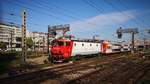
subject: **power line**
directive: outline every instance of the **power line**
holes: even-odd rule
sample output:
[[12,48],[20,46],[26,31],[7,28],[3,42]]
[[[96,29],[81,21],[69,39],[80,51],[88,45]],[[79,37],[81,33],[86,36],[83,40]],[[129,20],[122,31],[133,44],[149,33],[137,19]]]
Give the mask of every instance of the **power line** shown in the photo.
[[[20,18],[21,21],[22,16],[21,15],[17,15],[13,13],[5,12],[2,13],[4,14],[17,17]],[[47,25],[41,25],[36,23],[30,22],[26,22],[34,25],[45,26],[49,26]],[[3,19],[11,20],[13,19],[6,18],[6,17]],[[31,20],[33,19],[29,18],[27,18]],[[15,19],[17,22],[21,22],[19,21],[18,21]]]
[[98,12],[102,13],[103,11],[103,10],[98,8],[97,6],[92,4],[90,1],[86,0],[81,0],[93,8],[95,8]]
[[[42,27],[43,28],[43,27],[47,27],[48,25],[41,25],[41,24],[37,24],[37,23],[30,22],[27,19],[28,27],[33,28],[30,26],[29,25],[33,25],[37,27]],[[5,17],[5,18],[2,18],[6,20],[11,21],[6,23],[12,23],[12,20],[14,24],[15,24],[21,27],[21,24],[18,23],[14,23],[14,20],[15,20],[15,22],[21,22],[15,19],[10,19]],[[11,15],[11,16],[16,16],[16,17],[19,17],[21,21],[21,16],[20,15],[16,15],[12,13],[8,13],[8,15]],[[6,13],[5,13],[6,14]],[[6,22],[6,21],[5,22]]]
[[[90,2],[96,6],[96,2],[95,4],[92,0],[89,0]],[[117,22],[117,20],[112,18],[112,21]],[[120,26],[124,27],[126,26],[120,23],[119,25],[122,25]],[[100,7],[103,11],[104,11],[104,8]],[[98,7],[97,6],[97,8],[98,8]],[[103,13],[104,15],[104,12]]]
[[[53,18],[55,18],[57,20],[62,21],[66,21],[66,20],[51,14],[44,12],[39,11],[32,8],[28,6],[26,6],[23,4],[19,2],[13,2],[13,4],[19,7],[22,7],[30,10],[31,11],[36,12],[34,13],[39,13],[43,15],[50,16]],[[7,0],[5,1],[9,3],[8,4],[12,3],[12,2]]]
[[62,9],[59,11],[63,11],[64,13],[64,11],[68,13],[72,13],[70,14],[75,15],[79,17],[80,16],[80,18],[83,17],[85,18],[85,16],[81,16],[78,14],[77,13],[70,10],[68,10],[62,7],[60,7],[51,3],[46,2],[45,0],[41,0],[44,4],[45,2],[45,6],[46,4],[51,6],[53,6],[51,7],[58,9]]
[[[22,24],[19,24],[20,23],[13,22],[9,20],[8,21],[5,20],[5,21],[2,21],[2,22],[0,21],[0,23],[8,24],[11,25],[12,24],[19,27],[20,29]],[[42,27],[42,28],[44,28],[44,26],[40,25],[41,27],[38,26],[37,24],[31,24],[37,27],[36,28],[38,28],[38,27],[40,28]],[[33,26],[27,25],[28,26],[28,31],[30,27],[30,29],[32,28],[33,29]],[[45,28],[47,28],[46,26]],[[35,27],[34,27],[35,28]]]
[[[120,0],[118,0],[121,5],[126,9],[128,9],[130,8],[126,5]],[[145,24],[149,27],[150,27],[150,25],[146,24],[144,20],[138,17],[136,17],[140,20],[137,21],[140,21]]]
[[12,13],[8,12],[4,11],[6,12],[2,12],[2,15],[9,15],[19,17],[21,18],[23,16]]
[[[19,2],[13,4],[15,4],[16,5],[20,7],[20,6],[26,8],[31,10],[32,11],[40,13],[45,15],[49,15],[49,13],[38,11],[30,7],[27,7],[19,1],[17,0]],[[88,23],[95,26],[97,24],[86,22]],[[63,19],[59,19],[61,18],[55,16],[56,19],[62,20]],[[35,8],[40,8],[41,9],[42,8],[43,11],[43,7],[41,7],[36,6],[37,7]],[[53,16],[55,15],[50,14],[50,16],[54,17]],[[32,7],[36,7],[34,6],[32,6]],[[46,10],[48,10],[47,8]],[[20,5],[20,4],[21,4],[22,5]],[[44,9],[45,9],[45,8],[44,7]],[[63,21],[64,21],[65,20],[63,20]],[[80,19],[80,21],[81,21],[81,20]]]
[[[68,16],[70,18],[84,22],[87,21],[78,17],[72,16],[74,15],[70,15],[67,13],[68,14],[64,13],[67,11],[60,12],[60,9],[56,10],[58,11],[54,10],[51,9],[54,9],[52,8],[56,6],[54,6],[50,8],[48,8],[50,7],[46,5],[41,3],[40,2],[36,3],[37,1],[33,3],[35,3],[39,6],[36,7],[41,6],[41,8],[44,8],[42,9],[53,11],[53,13],[56,12],[55,14],[57,13],[58,14],[63,14],[64,16]],[[92,25],[96,26],[96,24],[88,22],[86,22]],[[57,6],[57,8],[58,8],[58,7]]]
[[[84,2],[88,5],[95,9],[100,13],[104,14],[104,10],[101,6],[101,8],[97,7],[97,6],[93,1],[87,0],[81,0]],[[111,20],[115,22],[116,22],[118,21],[112,18]],[[120,25],[124,27],[126,27],[122,24],[118,24]]]
[[[38,27],[41,26],[39,27],[44,27],[48,25],[41,25],[36,23],[30,22],[26,22],[30,24],[27,26],[31,25],[33,25]],[[13,22],[16,21],[14,22],[19,22],[19,21],[11,19],[5,17],[4,19],[7,20],[5,21],[9,23],[13,21]],[[14,24],[16,24],[21,27],[21,24],[17,23]],[[32,26],[30,26],[30,27],[31,27]]]
[[[50,8],[47,6],[46,8],[40,3],[33,2],[36,3],[37,5],[34,5],[34,7],[41,8],[41,9],[44,9],[44,10],[49,11],[49,10],[52,11],[51,9],[53,8]],[[77,17],[75,17],[71,15],[67,15],[67,14],[63,13],[63,15],[67,16],[73,19],[77,20],[84,21]],[[56,10],[53,13],[55,12],[58,12],[57,14],[62,14],[62,12],[59,11],[56,11]],[[91,23],[89,24],[96,25]],[[16,0],[21,3],[20,1]],[[56,14],[56,13],[55,13]]]
[[0,23],[5,24],[10,24],[8,25],[14,24],[16,26],[20,27],[22,25],[15,22],[7,21],[0,21]]
[[[132,17],[128,15],[123,12],[112,3],[110,1],[104,0],[103,0],[104,2],[105,3],[109,5],[113,8],[120,12],[121,14],[130,18]],[[135,19],[135,21],[131,20],[137,25],[139,24]]]
[[80,18],[75,17],[71,15],[66,14],[63,12],[61,12],[57,10],[52,10],[53,8],[43,4],[44,3],[41,3],[37,1],[35,2],[36,1],[31,1],[33,2],[37,5],[33,5],[39,8],[43,9],[47,11],[54,11],[52,13],[56,12],[55,13],[55,14],[59,14],[70,17],[70,18],[78,20]]

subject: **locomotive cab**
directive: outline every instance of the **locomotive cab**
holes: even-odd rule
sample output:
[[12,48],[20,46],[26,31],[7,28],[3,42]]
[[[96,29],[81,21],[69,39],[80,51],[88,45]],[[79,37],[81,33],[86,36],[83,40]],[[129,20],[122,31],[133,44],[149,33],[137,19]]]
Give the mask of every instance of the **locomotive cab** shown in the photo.
[[63,39],[59,40],[54,40],[52,43],[51,50],[52,60],[56,60],[55,61],[59,60],[63,60],[67,59],[71,57],[71,52],[72,48],[71,50],[72,46],[72,41],[70,40],[66,40]]

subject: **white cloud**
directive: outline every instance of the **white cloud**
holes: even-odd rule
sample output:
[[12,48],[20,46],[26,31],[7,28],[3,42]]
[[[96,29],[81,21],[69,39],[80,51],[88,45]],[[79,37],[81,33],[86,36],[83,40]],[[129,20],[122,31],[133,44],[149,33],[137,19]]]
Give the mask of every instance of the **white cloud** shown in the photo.
[[136,15],[133,13],[135,13],[133,9],[132,11],[123,11],[122,13],[120,12],[116,12],[104,14],[102,14],[86,19],[83,21],[76,21],[71,23],[71,31],[74,32],[78,32],[82,30],[89,31],[94,30],[95,28],[95,30],[106,27],[107,26],[118,25],[126,22],[130,20],[135,18]]

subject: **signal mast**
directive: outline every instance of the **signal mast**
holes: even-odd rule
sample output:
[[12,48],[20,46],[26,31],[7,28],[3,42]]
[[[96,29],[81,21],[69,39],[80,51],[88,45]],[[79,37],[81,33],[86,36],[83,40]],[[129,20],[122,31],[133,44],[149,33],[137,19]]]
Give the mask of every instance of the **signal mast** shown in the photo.
[[131,53],[134,54],[134,45],[135,47],[134,41],[135,37],[134,39],[134,35],[138,33],[138,28],[134,28],[122,29],[120,26],[119,30],[118,28],[116,33],[118,34],[118,38],[121,39],[122,38],[122,34],[125,33],[130,33],[132,36],[131,43],[132,41],[131,46]]

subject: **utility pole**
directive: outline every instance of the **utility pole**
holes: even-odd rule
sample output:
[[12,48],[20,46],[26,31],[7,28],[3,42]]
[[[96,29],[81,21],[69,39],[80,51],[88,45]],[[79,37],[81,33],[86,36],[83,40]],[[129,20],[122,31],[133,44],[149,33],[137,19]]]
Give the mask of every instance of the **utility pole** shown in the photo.
[[44,55],[44,51],[45,43],[45,38],[43,36],[43,53]]
[[99,36],[100,35],[93,35],[93,40],[95,40],[93,41],[98,40]]
[[40,52],[40,40],[38,40],[38,52]]
[[26,54],[27,56],[26,47],[26,12],[27,11],[23,10],[22,15],[22,64],[25,65],[26,63]]
[[10,43],[9,44],[12,52],[12,50],[13,38],[13,24],[15,23],[11,22],[10,23],[12,28],[10,30]]
[[134,54],[134,45],[135,47],[134,38],[134,32],[131,32],[132,36],[132,40],[131,38],[132,42],[132,43],[131,46],[132,44],[131,49],[131,53]]
[[146,49],[146,38],[143,38],[144,48],[144,52]]
[[13,35],[11,34],[13,34],[13,30],[11,28],[10,35],[10,39],[11,39],[10,43],[11,47],[11,52],[12,50],[12,45],[13,41],[12,43],[13,39]]
[[50,58],[49,51],[49,31],[47,34],[47,53]]
[[122,33],[131,33],[132,37],[131,42],[131,53],[134,54],[134,45],[135,47],[134,40],[134,35],[138,33],[138,29],[137,28],[133,28],[123,29],[120,27],[117,31],[116,33],[118,34],[118,38],[122,38]]

